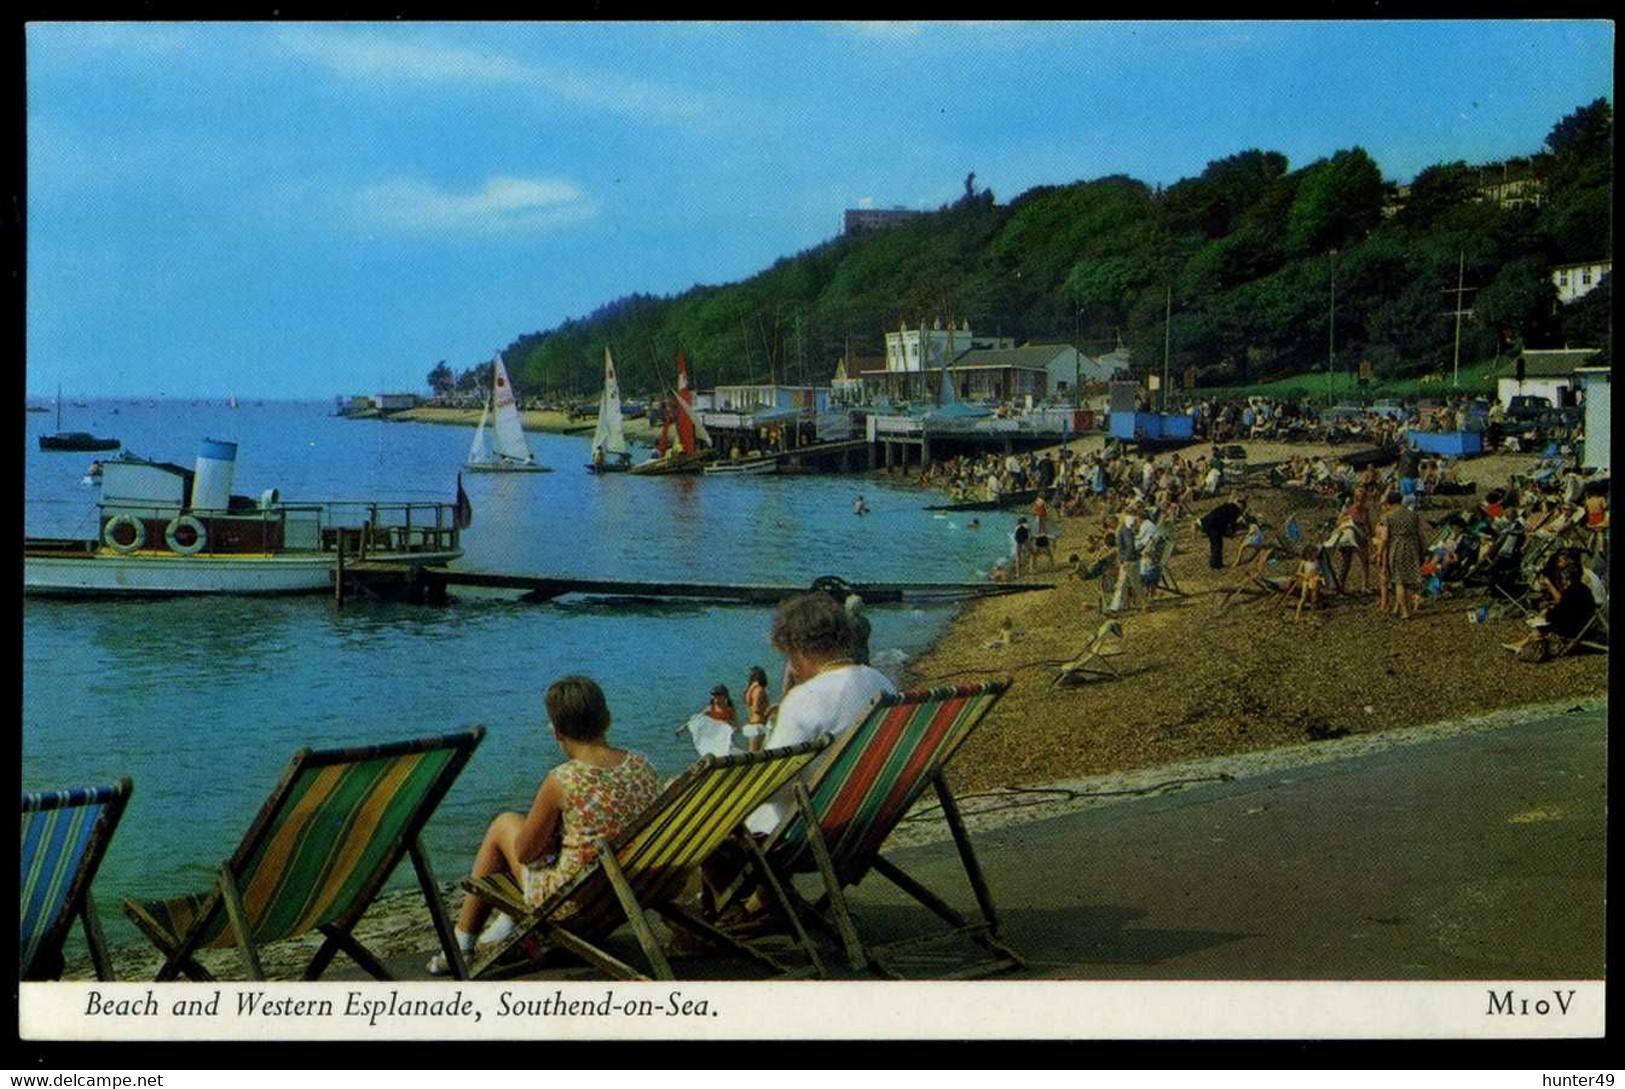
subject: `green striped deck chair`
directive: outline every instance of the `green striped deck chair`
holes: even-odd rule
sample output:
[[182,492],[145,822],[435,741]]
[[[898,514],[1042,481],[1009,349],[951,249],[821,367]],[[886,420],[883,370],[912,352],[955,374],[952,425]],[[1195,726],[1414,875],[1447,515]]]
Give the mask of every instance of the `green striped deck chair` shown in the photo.
[[[977,685],[949,686],[882,696],[858,724],[843,734],[814,768],[806,784],[796,783],[797,806],[763,845],[770,869],[777,870],[779,882],[789,888],[791,874],[816,871],[821,875],[825,892],[818,905],[805,905],[790,886],[788,895],[816,922],[839,937],[854,971],[871,965],[884,976],[902,978],[883,958],[907,947],[922,947],[959,934],[971,936],[994,954],[994,959],[971,965],[953,963],[945,976],[966,977],[1024,965],[1022,959],[1001,941],[993,901],[942,770],[1012,683],[1008,677]],[[982,916],[980,923],[971,921],[879,853],[890,833],[927,789],[934,789]],[[948,932],[925,932],[889,946],[866,946],[858,934],[843,890],[860,882],[873,869],[949,924]]]
[[80,919],[98,979],[115,979],[91,896],[91,883],[121,818],[133,786],[127,776],[112,785],[21,795],[20,907],[20,980],[58,979],[62,970],[62,947],[76,915]]
[[219,866],[217,879],[208,891],[152,902],[124,901],[124,912],[166,957],[155,979],[166,982],[182,973],[199,981],[213,978],[193,957],[199,949],[237,948],[249,979],[265,978],[258,951],[263,945],[318,930],[326,937],[304,970],[304,980],[318,979],[341,950],[376,979],[392,978],[381,962],[353,936],[352,930],[404,856],[410,855],[438,937],[457,978],[467,977],[421,837],[422,829],[486,733],[483,726],[465,732],[390,744],[319,751],[299,749],[232,856]]
[[[658,798],[610,844],[599,840],[595,862],[545,903],[528,907],[511,874],[465,879],[463,887],[516,919],[514,931],[475,966],[474,979],[496,979],[532,971],[535,959],[550,947],[565,950],[618,979],[647,980],[651,977],[596,944],[629,923],[656,978],[673,980],[673,972],[645,917],[644,908],[655,910],[669,923],[735,951],[781,975],[794,971],[754,945],[740,941],[675,901],[687,890],[693,872],[725,842],[733,840],[759,860],[759,846],[742,828],[746,817],[830,744],[826,738],[764,753],[704,757],[669,784]],[[774,876],[777,906],[808,956],[813,971],[823,974],[815,949]],[[522,949],[529,955],[516,961],[514,954]]]

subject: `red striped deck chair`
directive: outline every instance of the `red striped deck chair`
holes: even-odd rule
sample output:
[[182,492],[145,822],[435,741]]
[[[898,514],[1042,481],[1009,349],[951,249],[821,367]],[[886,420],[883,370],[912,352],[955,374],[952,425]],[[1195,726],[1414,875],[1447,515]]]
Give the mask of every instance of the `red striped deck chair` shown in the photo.
[[[884,958],[905,948],[925,946],[958,935],[968,935],[993,953],[995,958],[970,965],[955,963],[941,977],[968,977],[1025,965],[1000,939],[994,905],[951,791],[942,770],[1012,682],[1007,677],[977,685],[947,686],[882,697],[861,722],[839,737],[804,785],[796,783],[797,807],[763,845],[768,863],[786,887],[793,873],[817,871],[822,877],[825,891],[819,905],[804,905],[791,888],[788,894],[824,928],[838,934],[853,970],[870,965],[886,977],[903,978]],[[890,833],[927,789],[934,789],[983,919],[973,923],[879,853]],[[888,946],[866,946],[858,934],[843,890],[860,882],[873,869],[949,924],[949,931],[923,933]],[[824,920],[826,905],[834,926]]]
[[467,976],[421,837],[422,829],[486,733],[483,726],[465,732],[389,744],[320,751],[299,749],[233,855],[219,866],[217,879],[208,891],[154,902],[124,901],[124,911],[166,957],[155,979],[166,982],[183,973],[197,981],[214,978],[193,957],[199,949],[237,948],[249,979],[265,978],[258,950],[268,943],[318,930],[326,937],[304,970],[302,979],[317,980],[340,950],[378,980],[392,978],[382,963],[351,934],[355,926],[404,856],[410,855],[438,937],[457,978]]
[[62,969],[62,948],[75,916],[81,922],[98,979],[115,979],[91,895],[91,885],[133,789],[128,776],[111,785],[21,795],[20,907],[20,980],[58,979]]
[[[545,903],[529,907],[509,873],[465,879],[463,887],[516,919],[514,931],[474,968],[475,979],[497,979],[533,971],[535,959],[549,948],[563,949],[616,978],[645,981],[652,977],[603,949],[599,943],[623,925],[630,925],[656,979],[672,980],[672,969],[644,915],[645,908],[657,911],[667,922],[745,956],[781,975],[795,971],[750,943],[742,942],[676,902],[689,886],[693,871],[730,838],[760,859],[757,842],[742,829],[745,818],[830,744],[828,736],[811,742],[762,753],[703,758],[670,783],[648,809],[611,844],[599,840],[596,861]],[[815,948],[774,876],[775,905],[807,953],[813,972],[823,974]],[[514,954],[522,949],[529,955],[516,961]]]

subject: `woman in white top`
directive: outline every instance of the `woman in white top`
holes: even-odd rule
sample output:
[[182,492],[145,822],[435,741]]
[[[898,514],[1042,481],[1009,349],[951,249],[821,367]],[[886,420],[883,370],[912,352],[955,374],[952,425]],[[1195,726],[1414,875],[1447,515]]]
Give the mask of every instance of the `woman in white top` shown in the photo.
[[[786,656],[792,685],[784,695],[763,744],[761,736],[751,739],[752,750],[788,747],[846,731],[858,723],[880,695],[897,691],[891,681],[877,670],[853,661],[855,632],[850,614],[827,593],[816,592],[783,601],[775,614],[771,636],[773,646]],[[787,784],[747,818],[747,828],[755,834],[770,834],[793,807],[793,787]]]

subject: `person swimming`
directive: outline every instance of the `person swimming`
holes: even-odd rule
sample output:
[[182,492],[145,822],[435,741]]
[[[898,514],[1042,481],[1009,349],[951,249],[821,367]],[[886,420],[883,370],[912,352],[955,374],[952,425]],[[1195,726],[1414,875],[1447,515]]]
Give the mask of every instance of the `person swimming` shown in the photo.
[[869,508],[865,501],[864,497],[861,493],[854,502],[853,513],[859,517],[869,512]]

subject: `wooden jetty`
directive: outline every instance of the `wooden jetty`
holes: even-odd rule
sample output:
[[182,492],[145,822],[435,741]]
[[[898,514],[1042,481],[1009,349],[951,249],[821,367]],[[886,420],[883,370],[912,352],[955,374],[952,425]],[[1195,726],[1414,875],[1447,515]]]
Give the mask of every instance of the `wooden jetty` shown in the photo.
[[[808,586],[655,582],[524,575],[351,561],[334,570],[336,599],[359,592],[366,597],[434,603],[444,601],[446,588],[452,586],[519,591],[523,601],[541,603],[573,594],[635,601],[686,599],[745,605],[775,605],[782,600],[811,591]],[[944,602],[1053,589],[1053,583],[902,583],[852,582],[849,587],[869,604]]]

